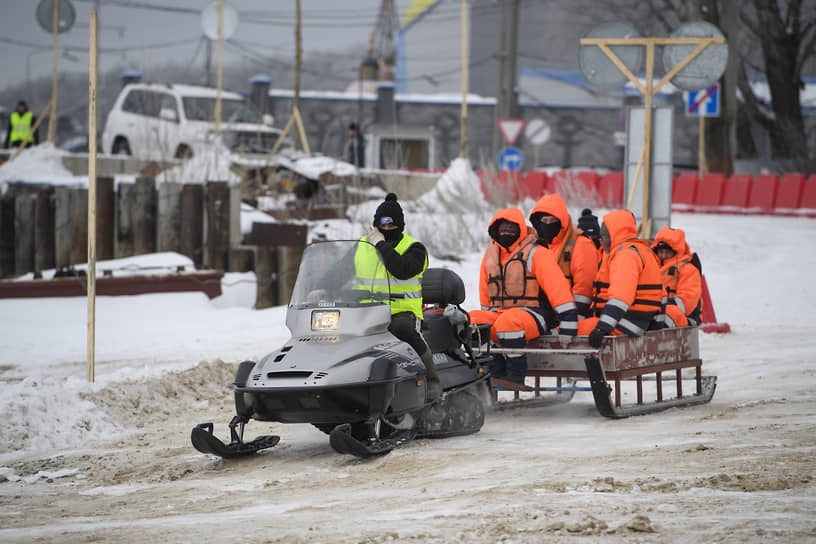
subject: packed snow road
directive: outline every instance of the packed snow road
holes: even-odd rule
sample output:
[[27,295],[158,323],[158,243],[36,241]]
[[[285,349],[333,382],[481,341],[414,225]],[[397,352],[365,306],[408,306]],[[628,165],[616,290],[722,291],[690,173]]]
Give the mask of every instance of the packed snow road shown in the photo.
[[579,393],[571,403],[547,408],[520,408],[490,412],[481,433],[465,437],[416,441],[384,457],[365,461],[333,452],[325,435],[311,426],[250,423],[246,435],[279,433],[282,444],[253,457],[229,462],[195,452],[189,442],[189,429],[199,421],[213,421],[223,437],[233,410],[229,384],[238,362],[213,361],[153,378],[114,383],[86,399],[131,433],[115,442],[91,441],[84,448],[27,456],[7,464],[6,481],[0,485],[0,542],[148,542],[234,541],[283,542],[582,542],[802,542],[816,540],[816,460],[816,399],[811,349],[800,330],[763,331],[773,339],[759,349],[745,341],[760,331],[701,336],[705,373],[719,375],[719,388],[711,404],[615,421],[597,415],[589,393]]

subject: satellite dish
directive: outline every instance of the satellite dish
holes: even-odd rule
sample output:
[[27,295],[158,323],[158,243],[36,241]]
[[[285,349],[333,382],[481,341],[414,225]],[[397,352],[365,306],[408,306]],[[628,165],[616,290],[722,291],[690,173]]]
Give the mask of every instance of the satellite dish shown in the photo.
[[[681,89],[689,91],[695,91],[707,88],[719,80],[725,70],[728,59],[728,44],[722,44],[710,44],[671,79],[672,84]],[[706,22],[699,21],[684,24],[671,34],[670,38],[724,38],[722,32],[715,26]],[[696,49],[697,44],[672,44],[664,46],[663,57],[664,69],[668,72]]]
[[[582,72],[590,84],[603,89],[615,89],[621,87],[628,81],[627,77],[597,45],[581,45],[579,52],[579,64]],[[596,26],[584,38],[636,38],[640,37],[636,30],[631,24],[624,22],[609,22]],[[643,47],[639,45],[617,45],[609,47],[623,63],[634,75],[643,70],[644,56]]]
[[[201,24],[204,33],[210,40],[218,40],[219,3],[217,0],[210,3],[202,12]],[[231,38],[234,34],[237,28],[238,22],[238,13],[232,6],[225,1],[223,4],[223,23],[222,33],[225,40]]]
[[[57,8],[57,33],[61,34],[69,31],[75,21],[76,13],[74,8],[70,0],[59,0]],[[53,18],[54,0],[41,0],[36,9],[36,18],[41,27],[47,32],[53,34]]]

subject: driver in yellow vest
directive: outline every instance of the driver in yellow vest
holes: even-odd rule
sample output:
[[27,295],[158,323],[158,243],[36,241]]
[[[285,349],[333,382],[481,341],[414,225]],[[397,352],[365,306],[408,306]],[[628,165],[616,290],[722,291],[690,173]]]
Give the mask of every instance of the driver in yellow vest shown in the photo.
[[404,215],[395,193],[389,193],[377,209],[374,218],[373,226],[362,238],[372,245],[360,244],[360,248],[355,256],[355,262],[358,276],[365,275],[369,270],[373,274],[377,274],[378,257],[365,248],[375,249],[380,255],[385,268],[391,295],[391,320],[389,331],[399,339],[409,344],[419,355],[426,369],[427,383],[427,401],[433,401],[442,395],[442,386],[433,359],[431,350],[420,332],[423,317],[421,279],[428,266],[427,250],[422,243],[404,233]]
[[26,102],[21,100],[18,103],[15,111],[10,115],[8,129],[4,148],[17,147],[25,140],[25,146],[36,145],[39,143],[37,133],[32,133],[32,128],[35,123],[35,118],[32,113],[28,110]]

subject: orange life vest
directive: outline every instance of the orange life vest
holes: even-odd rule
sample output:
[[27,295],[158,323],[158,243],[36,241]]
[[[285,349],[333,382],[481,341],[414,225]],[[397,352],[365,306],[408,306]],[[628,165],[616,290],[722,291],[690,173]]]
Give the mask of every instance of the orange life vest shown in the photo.
[[[649,253],[646,259],[637,244],[626,245],[636,240],[628,240],[618,246],[618,251],[631,249],[637,253],[643,265],[643,269],[639,276],[634,300],[623,317],[630,320],[649,321],[655,314],[660,312],[662,307],[663,287],[663,278],[657,260]],[[608,293],[609,285],[609,259],[606,255],[602,262],[597,278],[594,283],[593,310],[596,316],[600,315],[609,297]]]
[[[674,297],[677,291],[680,269],[684,266],[692,263],[692,258],[686,258],[679,261],[676,266],[672,265],[661,269],[663,283],[667,297]],[[702,297],[700,297],[694,309],[687,313],[690,324],[692,321],[695,326],[701,324],[702,301]]]
[[531,274],[528,259],[535,245],[535,236],[528,236],[515,248],[502,267],[499,257],[499,246],[492,242],[486,253],[484,264],[488,277],[488,293],[491,306],[499,308],[528,307],[539,306],[539,286],[536,277]]
[[571,286],[573,283],[573,279],[571,273],[571,263],[577,237],[583,232],[569,224],[563,240],[557,252],[558,264],[564,275],[570,282]]

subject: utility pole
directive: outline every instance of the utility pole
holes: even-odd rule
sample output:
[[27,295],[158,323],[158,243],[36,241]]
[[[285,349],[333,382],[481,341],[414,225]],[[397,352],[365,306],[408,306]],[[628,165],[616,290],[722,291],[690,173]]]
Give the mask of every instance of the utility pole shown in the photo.
[[[495,111],[495,120],[514,117],[518,115],[518,109],[516,89],[517,85],[517,59],[519,16],[519,0],[501,0],[501,22],[499,60],[499,70],[497,100]],[[494,157],[504,145],[503,138],[496,122],[494,123],[493,132],[493,145]]]
[[[726,123],[726,134],[727,140],[726,145],[732,169],[738,152],[737,139],[737,99],[736,95],[737,79],[737,47],[729,47],[728,61],[723,77],[724,114]],[[726,39],[732,44],[738,44],[739,15],[740,11],[735,0],[722,0],[722,16],[723,28]]]
[[[301,5],[300,0],[296,0],[296,18],[295,41],[296,52],[294,91],[294,114],[299,116],[300,112],[300,77],[302,57],[301,30]],[[303,144],[300,140],[300,132],[298,132],[297,142],[298,140],[298,148],[302,148]]]

